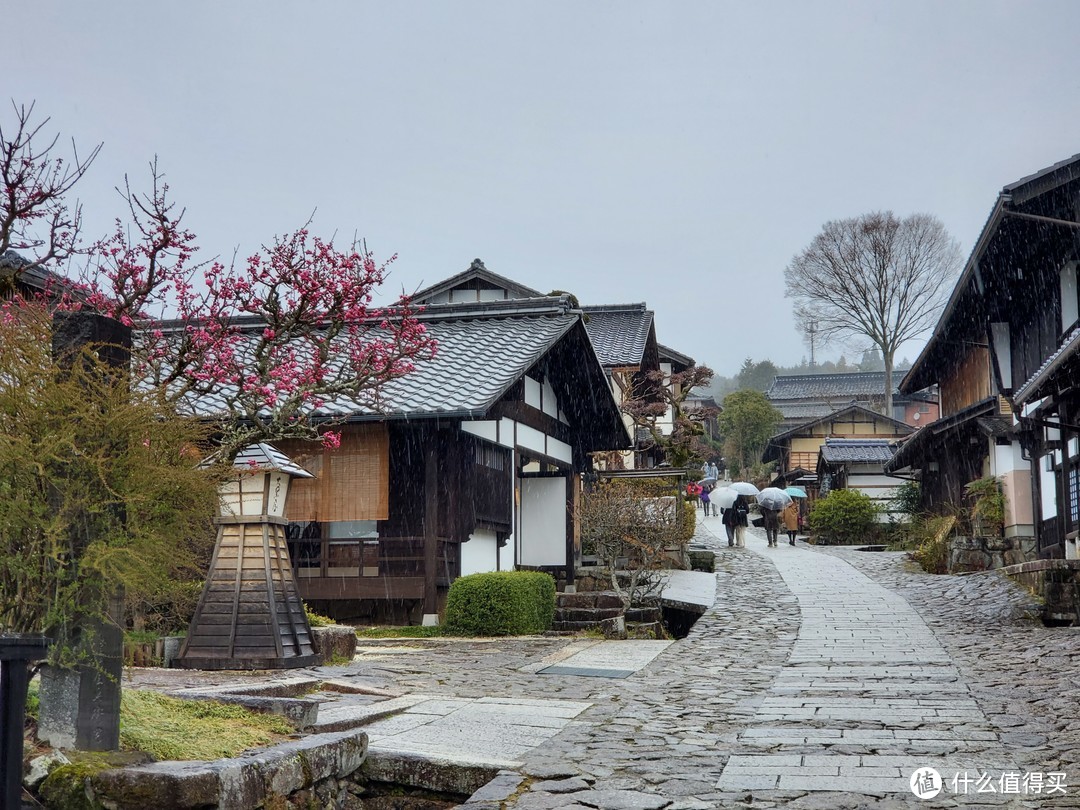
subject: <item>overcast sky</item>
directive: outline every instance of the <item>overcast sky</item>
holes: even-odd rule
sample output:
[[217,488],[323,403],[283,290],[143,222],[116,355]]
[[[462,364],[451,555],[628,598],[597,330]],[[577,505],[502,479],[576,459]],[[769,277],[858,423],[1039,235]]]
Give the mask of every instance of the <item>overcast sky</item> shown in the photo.
[[[155,154],[206,255],[247,254],[274,235],[299,227],[316,208],[315,232],[363,236],[379,257],[399,254],[390,283],[395,293],[443,280],[481,257],[489,269],[541,290],[569,289],[584,303],[646,302],[655,310],[658,340],[730,376],[747,356],[793,365],[806,354],[783,293],[783,269],[828,220],[879,210],[932,213],[942,219],[967,256],[1002,186],[1080,151],[1080,2],[938,2],[516,2],[111,2],[5,2],[3,93],[52,117],[51,125],[86,148],[103,141],[103,152],[79,190],[90,230],[103,233],[121,209],[113,188],[128,172],[138,188]],[[919,345],[901,350],[914,360]]]

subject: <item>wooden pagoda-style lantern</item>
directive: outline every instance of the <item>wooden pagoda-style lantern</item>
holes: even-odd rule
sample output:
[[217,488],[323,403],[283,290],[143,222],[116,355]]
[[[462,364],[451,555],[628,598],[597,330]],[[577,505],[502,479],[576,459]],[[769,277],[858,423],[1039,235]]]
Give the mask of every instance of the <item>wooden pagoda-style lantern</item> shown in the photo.
[[320,658],[313,651],[309,624],[297,589],[286,543],[285,505],[291,477],[314,477],[271,445],[262,443],[246,447],[234,460],[236,475],[221,486],[221,516],[217,518],[218,532],[208,577],[176,665],[191,669],[271,669],[304,667],[319,664]]

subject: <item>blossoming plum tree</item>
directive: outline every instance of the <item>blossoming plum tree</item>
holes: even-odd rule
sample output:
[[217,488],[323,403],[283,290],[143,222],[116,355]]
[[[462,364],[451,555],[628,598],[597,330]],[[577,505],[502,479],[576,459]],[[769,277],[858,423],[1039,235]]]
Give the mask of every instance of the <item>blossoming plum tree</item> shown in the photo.
[[[37,147],[45,121],[35,125],[31,108],[17,107],[15,134],[8,140],[0,129],[0,175],[5,183],[0,200],[0,257],[14,249],[27,260],[9,271],[13,283],[31,268],[53,265],[75,282],[55,291],[61,308],[93,310],[135,327],[134,376],[184,412],[198,395],[212,394],[221,407],[219,435],[224,457],[230,458],[248,443],[288,438],[320,439],[332,447],[340,440],[332,419],[318,410],[333,399],[346,398],[359,407],[377,408],[384,384],[412,370],[415,361],[432,356],[436,348],[406,296],[387,309],[373,306],[374,293],[385,283],[389,262],[378,263],[364,245],[355,243],[343,249],[309,231],[310,222],[292,233],[277,237],[241,262],[197,261],[196,236],[183,225],[184,211],[175,207],[156,161],[151,166],[151,190],[143,195],[132,191],[126,177],[121,195],[127,205],[124,219],[117,218],[112,235],[86,245],[79,242],[80,208],[66,203],[66,197],[100,150],[70,165],[55,152],[56,141]],[[8,314],[25,301],[16,293],[6,306]],[[81,267],[72,272],[75,257],[82,257]]]

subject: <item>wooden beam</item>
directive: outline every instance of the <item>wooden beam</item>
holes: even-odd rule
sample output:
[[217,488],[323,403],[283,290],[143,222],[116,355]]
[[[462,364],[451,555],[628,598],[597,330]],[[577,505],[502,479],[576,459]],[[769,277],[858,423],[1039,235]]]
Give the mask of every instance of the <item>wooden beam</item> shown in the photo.
[[439,456],[437,437],[432,433],[428,438],[425,456],[424,526],[424,612],[429,614],[438,612],[436,575],[438,542],[438,506],[437,493]]

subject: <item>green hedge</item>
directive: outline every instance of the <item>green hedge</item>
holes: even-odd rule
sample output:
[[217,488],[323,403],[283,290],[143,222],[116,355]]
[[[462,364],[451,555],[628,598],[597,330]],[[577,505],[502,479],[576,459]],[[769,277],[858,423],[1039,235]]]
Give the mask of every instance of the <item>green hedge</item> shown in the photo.
[[456,579],[450,587],[446,608],[445,625],[449,633],[484,636],[540,634],[549,629],[553,620],[555,607],[555,581],[550,575],[542,572],[516,571],[473,574]]
[[679,536],[682,541],[687,542],[693,537],[696,527],[696,520],[697,508],[693,502],[683,501],[683,522]]
[[852,489],[838,489],[829,493],[827,497],[816,502],[809,515],[809,524],[812,534],[833,544],[851,544],[868,542],[873,539],[878,527],[877,520],[878,508],[872,499],[863,493]]

